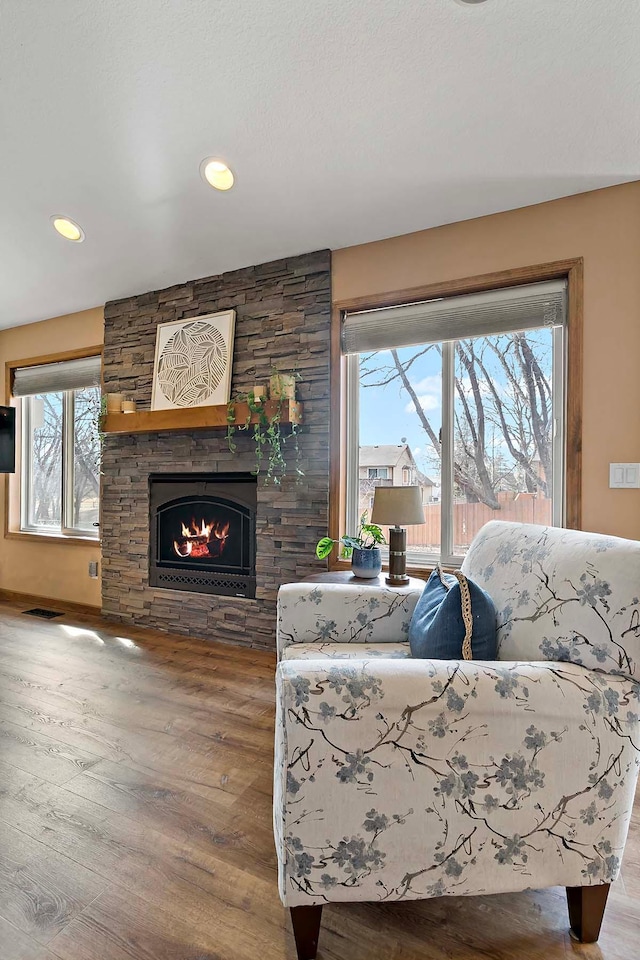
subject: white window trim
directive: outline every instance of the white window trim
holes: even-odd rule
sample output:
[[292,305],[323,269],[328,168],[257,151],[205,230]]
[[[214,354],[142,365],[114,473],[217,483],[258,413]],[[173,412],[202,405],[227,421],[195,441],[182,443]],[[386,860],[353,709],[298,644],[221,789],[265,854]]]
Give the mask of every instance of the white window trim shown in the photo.
[[31,440],[31,424],[33,396],[21,397],[21,451],[20,496],[20,532],[50,537],[99,540],[100,536],[99,526],[91,530],[75,527],[67,521],[73,516],[75,407],[74,390],[63,390],[63,397],[61,527],[56,528],[28,523],[30,499],[33,487],[33,454]]
[[345,391],[346,411],[346,498],[345,533],[358,530],[359,512],[359,363],[359,357],[356,353],[346,357],[346,387]]
[[[442,342],[442,439],[441,462],[441,553],[421,554],[419,558],[412,556],[410,546],[407,552],[408,567],[431,565],[439,562],[448,567],[457,568],[463,563],[464,556],[453,554],[453,481],[452,458],[454,443],[454,385],[455,341]],[[552,411],[553,429],[552,524],[561,527],[565,525],[566,500],[565,437],[567,399],[566,394],[566,344],[567,328],[566,317],[563,323],[552,328]],[[356,529],[358,522],[359,480],[359,354],[348,354],[345,359],[346,437],[346,533]]]

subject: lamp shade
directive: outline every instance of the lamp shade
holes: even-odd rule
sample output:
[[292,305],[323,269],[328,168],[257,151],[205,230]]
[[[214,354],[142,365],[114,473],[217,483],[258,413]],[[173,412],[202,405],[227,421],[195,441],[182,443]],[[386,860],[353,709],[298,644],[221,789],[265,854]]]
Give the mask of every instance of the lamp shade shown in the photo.
[[376,487],[374,493],[374,500],[371,518],[371,522],[379,525],[402,526],[424,524],[425,520],[419,486],[393,486],[391,487]]

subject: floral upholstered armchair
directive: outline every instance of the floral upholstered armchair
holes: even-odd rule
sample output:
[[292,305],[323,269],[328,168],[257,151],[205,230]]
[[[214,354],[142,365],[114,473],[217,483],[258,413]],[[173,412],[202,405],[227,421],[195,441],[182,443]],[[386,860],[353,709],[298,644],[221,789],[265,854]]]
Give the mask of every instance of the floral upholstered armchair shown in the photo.
[[598,938],[609,886],[618,875],[632,809],[639,762],[640,664],[640,543],[555,528],[492,522],[478,532],[462,570],[492,595],[497,608],[499,649],[497,662],[411,660],[406,631],[420,589],[304,583],[282,586],[279,596],[276,748],[274,818],[281,898],[291,912],[299,959],[315,958],[323,904],[351,901],[382,901],[496,893],[558,885],[566,886],[572,934],[585,943]]

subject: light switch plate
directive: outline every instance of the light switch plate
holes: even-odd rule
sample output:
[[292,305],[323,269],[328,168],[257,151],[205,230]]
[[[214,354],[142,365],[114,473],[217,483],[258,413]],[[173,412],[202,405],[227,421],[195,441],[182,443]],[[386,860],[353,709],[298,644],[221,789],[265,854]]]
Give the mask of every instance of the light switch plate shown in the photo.
[[631,489],[640,488],[640,463],[610,463],[610,476],[609,487],[619,489]]

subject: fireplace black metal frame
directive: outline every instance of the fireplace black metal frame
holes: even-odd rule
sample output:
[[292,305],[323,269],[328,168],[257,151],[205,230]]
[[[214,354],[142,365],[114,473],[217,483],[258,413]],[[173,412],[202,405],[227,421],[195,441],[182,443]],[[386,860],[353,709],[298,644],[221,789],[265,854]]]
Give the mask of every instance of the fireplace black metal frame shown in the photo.
[[[255,475],[248,473],[154,473],[149,476],[149,585],[173,590],[254,599],[256,590],[255,559],[256,541],[257,480]],[[193,500],[220,502],[226,509],[238,513],[241,524],[248,523],[248,534],[241,564],[232,568],[226,563],[218,563],[212,558],[205,563],[184,561],[172,563],[160,558],[160,527],[162,512]]]

